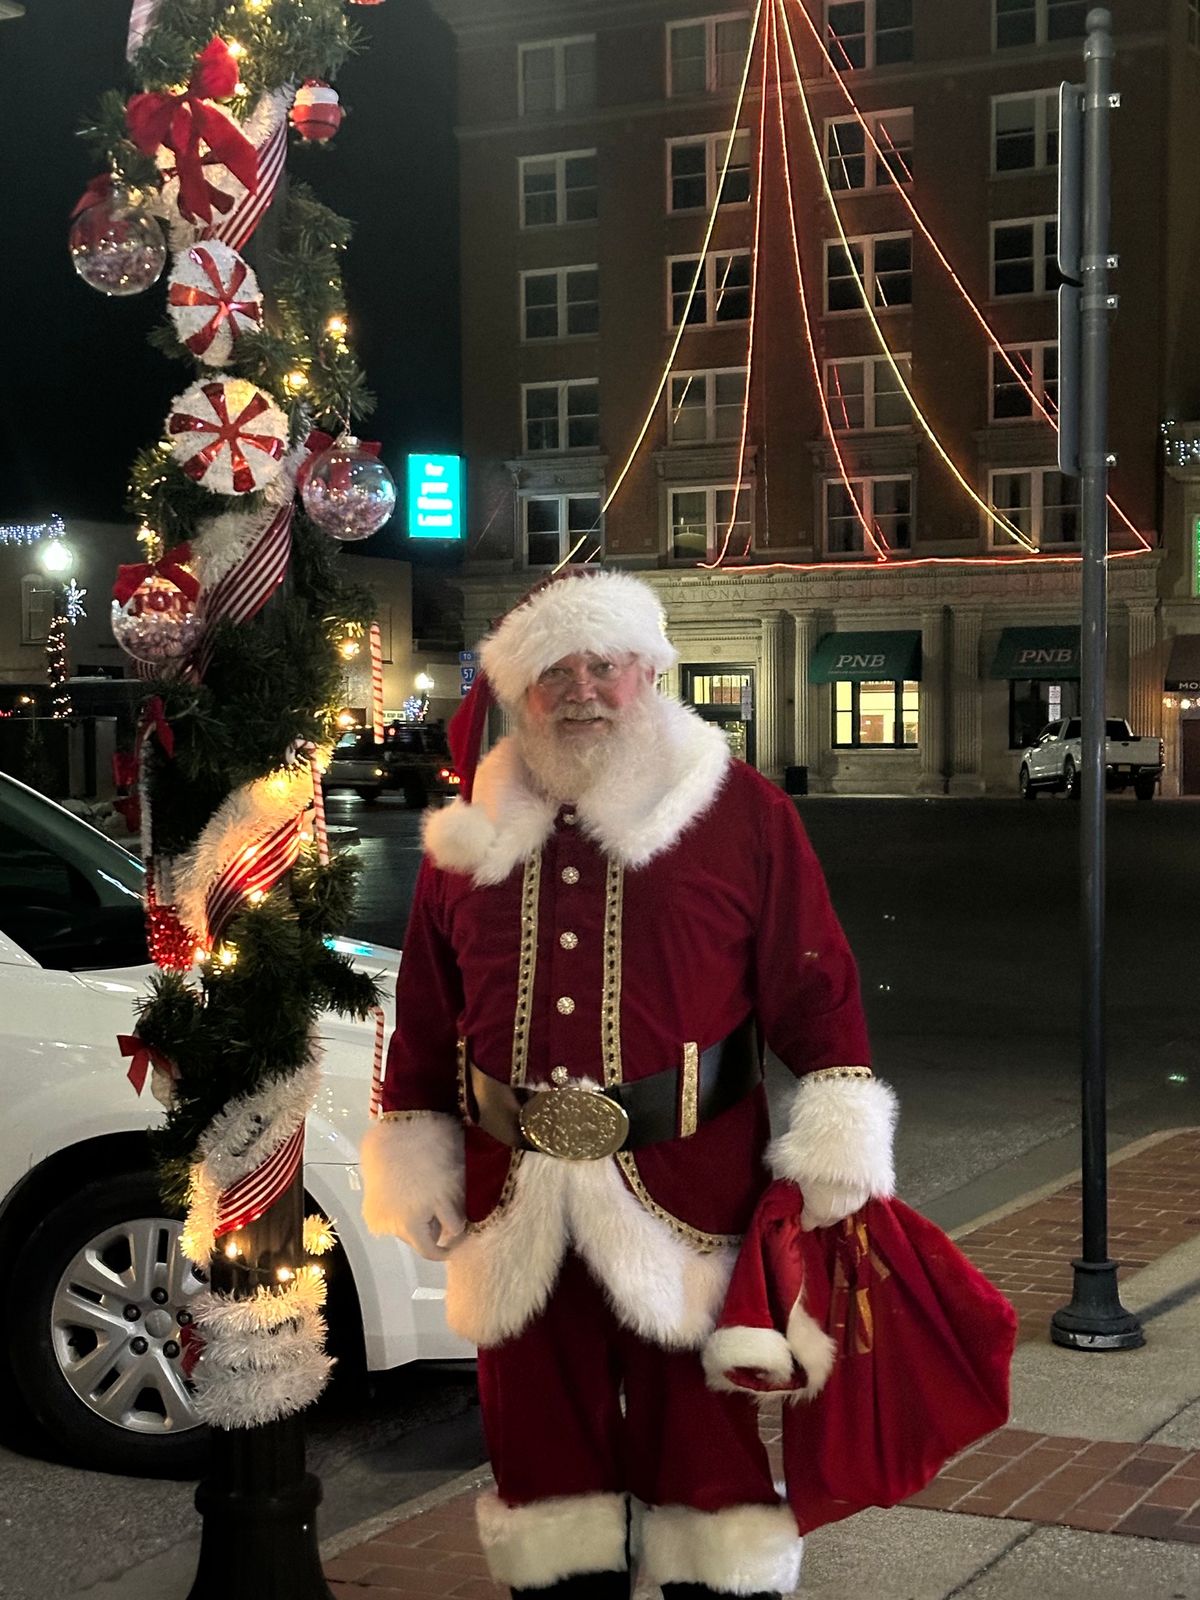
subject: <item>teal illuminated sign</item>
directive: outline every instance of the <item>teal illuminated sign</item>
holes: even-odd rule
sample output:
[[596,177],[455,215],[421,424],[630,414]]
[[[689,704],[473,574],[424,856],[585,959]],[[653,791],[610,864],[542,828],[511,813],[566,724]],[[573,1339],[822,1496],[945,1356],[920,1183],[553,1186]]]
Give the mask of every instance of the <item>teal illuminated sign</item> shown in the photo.
[[463,537],[464,521],[463,460],[459,455],[409,454],[408,459],[408,533],[411,538],[458,540]]

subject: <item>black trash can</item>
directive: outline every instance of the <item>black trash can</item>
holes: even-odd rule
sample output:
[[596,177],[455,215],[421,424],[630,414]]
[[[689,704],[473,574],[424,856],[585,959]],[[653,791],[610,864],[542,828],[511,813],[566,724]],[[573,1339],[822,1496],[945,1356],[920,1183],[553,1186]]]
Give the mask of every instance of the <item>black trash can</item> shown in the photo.
[[786,793],[793,795],[806,795],[808,791],[808,769],[806,765],[791,765],[784,768],[784,788]]

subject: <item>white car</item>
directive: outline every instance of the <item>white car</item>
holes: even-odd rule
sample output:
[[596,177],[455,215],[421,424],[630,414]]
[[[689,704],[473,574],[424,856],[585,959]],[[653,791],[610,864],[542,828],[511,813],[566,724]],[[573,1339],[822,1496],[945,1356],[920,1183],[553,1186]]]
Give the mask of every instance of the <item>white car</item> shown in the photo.
[[[0,774],[0,1291],[8,1312],[1,1354],[12,1366],[11,1385],[62,1450],[79,1463],[125,1473],[172,1473],[199,1462],[202,1433],[180,1365],[179,1331],[199,1282],[177,1247],[180,1222],[158,1200],[147,1132],[163,1113],[148,1091],[136,1097],[116,1037],[131,1032],[149,977],[140,895],[144,869],[136,858],[83,821],[19,783]],[[324,1087],[307,1127],[305,1185],[311,1205],[333,1220],[341,1243],[330,1264],[330,1311],[336,1341],[347,1347],[360,1337],[368,1369],[383,1369],[420,1359],[465,1359],[475,1352],[444,1327],[442,1271],[394,1239],[371,1237],[362,1224],[357,1149],[367,1123],[375,1026],[329,1016],[324,1023]],[[399,952],[379,946],[337,940],[364,970],[381,976],[389,1027]]]
[[[1058,790],[1077,801],[1081,796],[1082,741],[1079,717],[1056,720],[1044,729],[1035,743],[1022,751],[1018,779],[1022,798],[1035,801],[1041,788]],[[1107,789],[1122,790],[1132,784],[1138,801],[1152,800],[1163,769],[1163,742],[1156,738],[1137,738],[1125,719],[1106,719],[1105,782]]]

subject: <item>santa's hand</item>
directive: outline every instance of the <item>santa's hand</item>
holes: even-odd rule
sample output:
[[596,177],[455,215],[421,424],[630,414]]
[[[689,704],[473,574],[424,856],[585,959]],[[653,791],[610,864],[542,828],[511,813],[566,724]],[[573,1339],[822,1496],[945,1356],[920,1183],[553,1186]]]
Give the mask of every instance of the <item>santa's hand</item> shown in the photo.
[[838,1223],[857,1212],[870,1198],[869,1186],[811,1181],[803,1187],[804,1205],[801,1220],[803,1230],[810,1231]]
[[466,1219],[461,1209],[451,1204],[441,1206],[438,1213],[429,1216],[422,1223],[406,1231],[404,1236],[412,1248],[426,1260],[442,1261],[462,1239],[466,1230]]

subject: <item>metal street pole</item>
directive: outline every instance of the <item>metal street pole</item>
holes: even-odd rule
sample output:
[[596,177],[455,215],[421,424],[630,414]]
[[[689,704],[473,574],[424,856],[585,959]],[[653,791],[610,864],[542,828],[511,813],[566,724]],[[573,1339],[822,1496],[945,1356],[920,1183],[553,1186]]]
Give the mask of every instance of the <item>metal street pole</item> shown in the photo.
[[1051,1318],[1052,1342],[1068,1348],[1092,1351],[1135,1348],[1145,1342],[1139,1321],[1120,1304],[1115,1263],[1108,1259],[1107,1212],[1105,973],[1105,837],[1108,494],[1108,343],[1110,314],[1117,304],[1108,287],[1110,202],[1109,114],[1118,101],[1111,91],[1113,49],[1110,12],[1099,8],[1088,13],[1084,60],[1082,226],[1080,317],[1081,355],[1080,446],[1082,537],[1082,716],[1081,899],[1083,942],[1082,1026],[1082,1254],[1074,1263],[1073,1300]]

